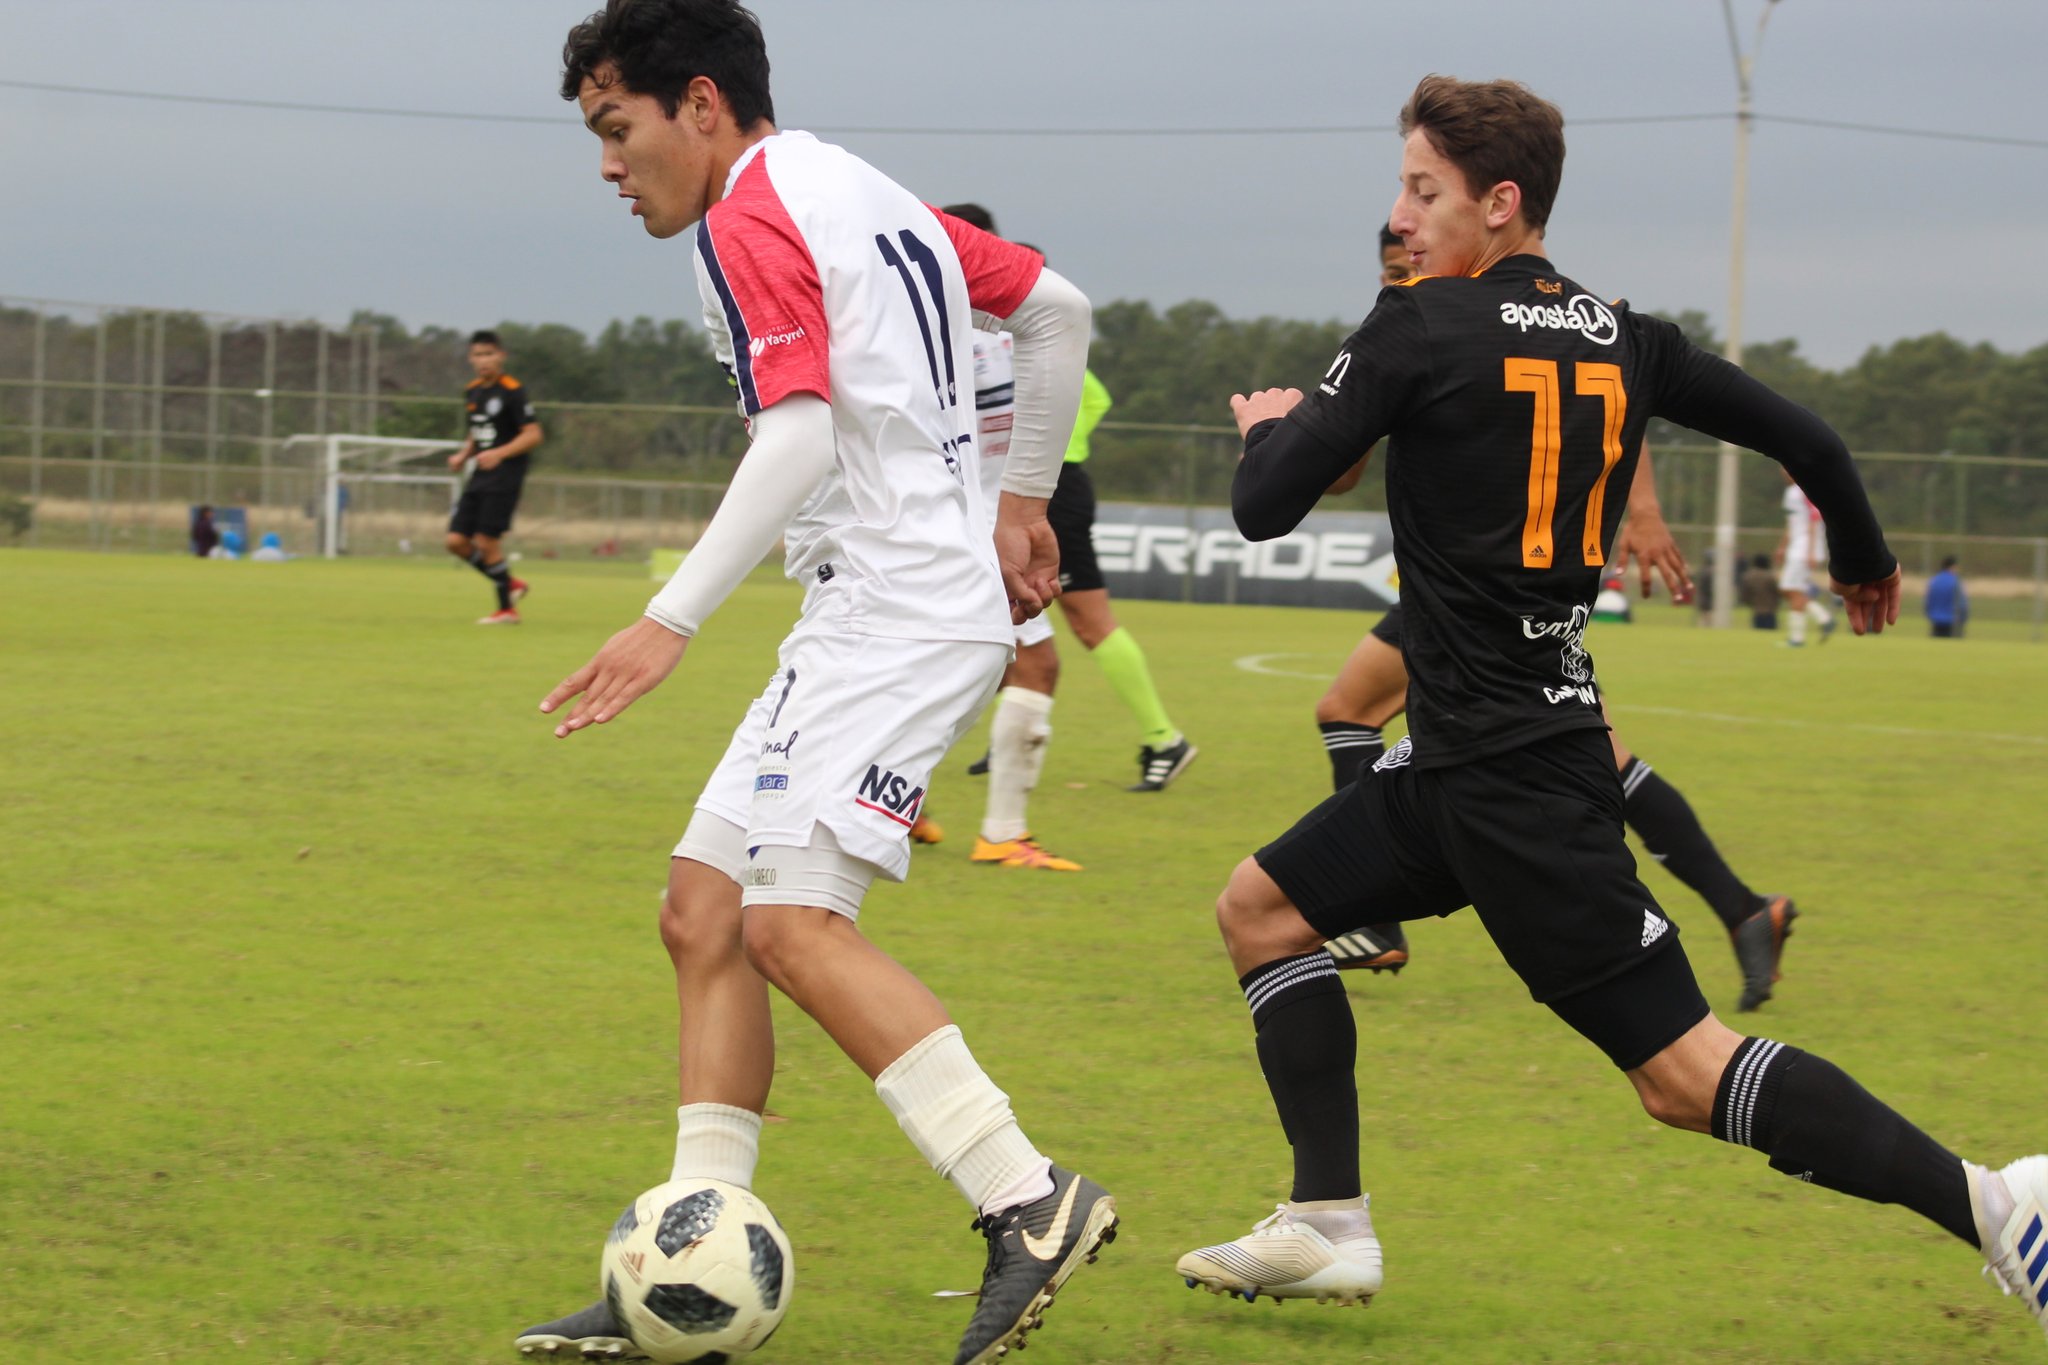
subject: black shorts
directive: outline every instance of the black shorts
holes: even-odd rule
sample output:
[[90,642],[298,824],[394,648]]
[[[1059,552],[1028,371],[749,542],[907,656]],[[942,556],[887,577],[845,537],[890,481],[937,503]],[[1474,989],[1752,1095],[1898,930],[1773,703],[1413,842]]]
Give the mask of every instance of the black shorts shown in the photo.
[[1640,1065],[1706,1016],[1708,1008],[1677,945],[1678,931],[1639,879],[1623,833],[1623,795],[1605,730],[1589,728],[1553,735],[1507,753],[1448,768],[1420,769],[1399,761],[1403,746],[1389,752],[1389,763],[1325,801],[1254,857],[1316,931],[1328,939],[1370,924],[1446,915],[1471,904],[1505,959],[1539,1002],[1549,1004],[1625,1069]]
[[457,500],[449,522],[449,531],[466,536],[502,537],[510,529],[522,489],[522,484],[488,485],[480,489],[473,486],[465,489]]
[[1402,649],[1402,608],[1397,601],[1369,631],[1370,635],[1397,650]]
[[1104,588],[1105,584],[1092,541],[1092,530],[1096,517],[1096,496],[1091,481],[1082,462],[1065,462],[1062,466],[1057,485],[1048,505],[1047,517],[1057,539],[1060,562],[1059,580],[1062,591],[1084,591]]

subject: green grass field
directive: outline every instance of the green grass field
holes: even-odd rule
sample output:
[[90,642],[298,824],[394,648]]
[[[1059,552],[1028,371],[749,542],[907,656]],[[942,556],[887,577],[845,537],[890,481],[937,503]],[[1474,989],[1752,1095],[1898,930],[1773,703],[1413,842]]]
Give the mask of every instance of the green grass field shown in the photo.
[[[473,573],[415,562],[261,565],[17,551],[0,556],[0,675],[14,700],[0,722],[0,1331],[9,1359],[506,1362],[516,1330],[590,1301],[602,1235],[633,1193],[666,1177],[673,1140],[673,989],[654,923],[669,847],[796,607],[789,587],[757,575],[721,613],[666,686],[616,724],[557,743],[533,704],[645,600],[644,573],[535,563],[525,627],[474,630],[488,594]],[[1757,1155],[1653,1126],[1600,1056],[1527,999],[1468,913],[1418,927],[1407,974],[1349,982],[1360,1027],[1364,1162],[1390,1270],[1370,1310],[1243,1304],[1185,1290],[1171,1264],[1188,1246],[1238,1235],[1286,1194],[1287,1161],[1210,909],[1228,869],[1326,791],[1310,706],[1367,621],[1347,613],[1122,604],[1201,760],[1164,796],[1126,795],[1136,739],[1097,670],[1071,647],[1034,823],[1044,841],[1089,867],[1073,878],[969,867],[982,786],[962,773],[977,733],[946,764],[928,808],[952,835],[870,899],[863,926],[940,992],[1040,1147],[1119,1194],[1125,1235],[1063,1294],[1028,1358],[1057,1362],[2039,1361],[2039,1329],[1981,1278],[1971,1252],[1902,1208],[1869,1206],[1771,1174]],[[1591,642],[1626,739],[1686,793],[1738,872],[1805,910],[1762,1030],[1832,1058],[1961,1153],[1998,1163],[2048,1145],[2041,1057],[2048,649],[2011,636],[1931,643],[1920,628],[1793,653],[1745,631],[1716,636],[1663,607],[1634,627],[1598,627]],[[931,1293],[977,1283],[983,1245],[958,1197],[920,1163],[859,1073],[787,1007],[759,1187],[791,1233],[799,1271],[793,1312],[764,1361],[947,1361],[968,1308]],[[1653,865],[1643,874],[1683,925],[1712,1000],[1731,1010],[1739,981],[1710,911]]]

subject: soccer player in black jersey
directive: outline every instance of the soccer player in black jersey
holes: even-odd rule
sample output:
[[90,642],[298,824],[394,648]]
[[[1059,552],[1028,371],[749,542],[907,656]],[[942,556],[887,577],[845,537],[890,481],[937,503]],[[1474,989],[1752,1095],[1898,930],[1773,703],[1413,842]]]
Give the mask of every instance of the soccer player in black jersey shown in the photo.
[[470,337],[468,360],[476,377],[465,391],[467,430],[462,447],[448,459],[450,469],[460,472],[474,459],[474,467],[453,510],[445,543],[450,553],[469,563],[492,582],[497,598],[497,609],[477,622],[486,625],[517,624],[521,620],[514,604],[528,592],[528,584],[512,576],[502,546],[502,538],[510,528],[530,461],[529,454],[545,437],[532,408],[530,395],[520,382],[505,372],[505,351],[496,332],[479,330]]
[[1254,1018],[1258,1056],[1294,1156],[1292,1197],[1246,1237],[1183,1255],[1178,1273],[1217,1292],[1358,1302],[1380,1289],[1381,1259],[1359,1173],[1355,1021],[1324,941],[1366,923],[1444,915],[1470,904],[1531,993],[1606,1053],[1656,1120],[1766,1152],[1774,1169],[1868,1200],[1904,1204],[1972,1245],[2048,1325],[2048,1155],[1993,1170],[1962,1161],[1819,1056],[1726,1029],[1702,997],[1676,930],[1637,878],[1623,834],[1623,803],[1583,634],[1647,421],[1656,415],[1770,456],[1797,479],[1827,520],[1834,581],[1855,633],[1876,633],[1897,620],[1900,576],[1846,448],[1829,427],[1658,320],[1603,301],[1545,259],[1543,233],[1563,164],[1562,116],[1522,86],[1429,76],[1403,108],[1401,189],[1391,218],[1421,276],[1386,290],[1311,393],[1273,390],[1231,400],[1246,446],[1232,492],[1238,528],[1254,541],[1288,533],[1342,471],[1383,437],[1401,595],[1411,730],[1370,780],[1345,787],[1236,869],[1218,903],[1219,924]]
[[[1727,928],[1744,981],[1737,1012],[1752,1012],[1774,995],[1783,949],[1798,911],[1790,897],[1755,893],[1725,861],[1683,795],[1609,730],[1609,739],[1624,795],[1624,819],[1663,867],[1703,898]],[[1402,657],[1401,608],[1396,604],[1360,641],[1315,709],[1337,790],[1363,778],[1384,752],[1382,728],[1405,709],[1409,675]],[[1650,593],[1652,569],[1662,573],[1676,600],[1683,601],[1692,591],[1682,557],[1662,518],[1646,446],[1630,489],[1627,521],[1618,538],[1614,557],[1619,568],[1637,559],[1645,596]],[[1339,968],[1399,972],[1412,958],[1400,923],[1369,925],[1332,940],[1327,946]]]

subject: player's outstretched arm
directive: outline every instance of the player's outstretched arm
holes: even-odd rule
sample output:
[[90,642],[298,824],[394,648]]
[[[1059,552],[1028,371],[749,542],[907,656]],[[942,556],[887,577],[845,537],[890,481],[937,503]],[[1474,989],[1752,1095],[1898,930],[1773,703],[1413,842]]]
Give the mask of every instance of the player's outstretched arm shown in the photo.
[[1650,451],[1646,442],[1642,447],[1629,494],[1627,517],[1618,535],[1615,550],[1615,570],[1625,573],[1632,559],[1639,570],[1642,597],[1649,598],[1653,589],[1653,572],[1662,576],[1675,602],[1689,602],[1694,589],[1683,553],[1670,531],[1657,495]]
[[[1778,394],[1730,363],[1701,351],[1677,339],[1666,378],[1670,386],[1660,398],[1657,412],[1693,429],[1762,454],[1780,463],[1821,513],[1827,529],[1834,583],[1855,591],[1858,604],[1847,612],[1855,634],[1876,633],[1896,621],[1898,562],[1889,549],[1854,462],[1841,437],[1819,417]],[[1649,325],[1669,329],[1671,324],[1652,321]]]
[[704,533],[670,581],[650,600],[643,619],[615,635],[588,663],[565,679],[541,702],[541,712],[551,714],[565,701],[580,694],[583,699],[555,731],[557,738],[612,719],[669,675],[702,623],[772,548],[797,510],[833,467],[835,448],[830,404],[814,393],[794,393],[753,416],[753,442]]

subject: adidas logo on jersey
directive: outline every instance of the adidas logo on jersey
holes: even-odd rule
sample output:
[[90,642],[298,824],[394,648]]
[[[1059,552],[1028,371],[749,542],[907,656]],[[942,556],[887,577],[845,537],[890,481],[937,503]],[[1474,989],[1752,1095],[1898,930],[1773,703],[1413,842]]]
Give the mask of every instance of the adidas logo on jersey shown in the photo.
[[1669,921],[1660,918],[1646,908],[1644,914],[1641,945],[1647,947],[1663,936],[1670,929]]

